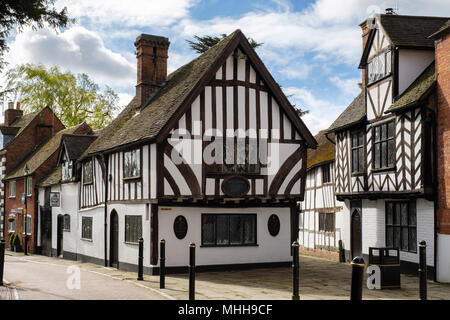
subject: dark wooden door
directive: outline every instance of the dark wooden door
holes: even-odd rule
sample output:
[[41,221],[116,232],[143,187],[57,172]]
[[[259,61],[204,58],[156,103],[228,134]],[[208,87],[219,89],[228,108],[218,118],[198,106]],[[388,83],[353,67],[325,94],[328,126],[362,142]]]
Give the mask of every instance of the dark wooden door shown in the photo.
[[362,252],[362,242],[361,221],[361,214],[359,209],[353,209],[352,216],[351,229],[352,259],[357,256],[361,256]]
[[117,212],[113,210],[110,216],[110,266],[117,268],[118,268],[118,261],[119,243],[118,239],[119,235],[119,225]]
[[48,256],[52,256],[52,212],[51,207],[45,206],[40,206],[41,224],[41,245],[42,251],[40,252],[44,255]]
[[57,256],[59,257],[63,255],[63,219],[64,219],[63,215],[58,215],[57,220]]

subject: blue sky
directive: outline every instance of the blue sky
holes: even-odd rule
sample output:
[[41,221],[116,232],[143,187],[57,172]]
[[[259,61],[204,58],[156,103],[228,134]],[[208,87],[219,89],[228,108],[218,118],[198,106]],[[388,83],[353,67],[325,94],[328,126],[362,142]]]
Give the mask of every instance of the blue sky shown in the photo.
[[264,44],[256,51],[292,102],[311,112],[303,118],[313,134],[328,127],[359,92],[360,72],[357,67],[361,52],[361,33],[358,24],[375,12],[383,12],[386,7],[398,7],[398,14],[423,15],[444,15],[450,13],[450,0],[394,0],[390,1],[366,0],[316,0],[312,1],[276,0],[249,1],[243,0],[127,0],[79,0],[75,1],[57,0],[56,5],[60,7],[67,6],[69,15],[76,18],[76,23],[57,33],[47,28],[35,31],[25,28],[23,32],[14,34],[10,39],[10,50],[6,57],[11,66],[20,63],[32,62],[47,65],[59,65],[62,69],[74,72],[85,72],[101,85],[109,85],[119,94],[121,105],[127,104],[135,92],[136,72],[136,59],[134,53],[134,40],[141,32],[164,36],[170,39],[168,67],[170,72],[193,59],[197,54],[191,50],[185,40],[192,39],[194,35],[217,35],[231,32],[238,28],[246,35]]

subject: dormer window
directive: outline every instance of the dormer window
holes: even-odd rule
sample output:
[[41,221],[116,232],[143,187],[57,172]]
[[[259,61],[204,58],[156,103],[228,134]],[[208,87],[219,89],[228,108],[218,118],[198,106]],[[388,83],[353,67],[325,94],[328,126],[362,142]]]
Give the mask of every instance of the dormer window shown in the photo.
[[124,178],[139,178],[141,175],[141,150],[139,149],[135,149],[130,151],[124,152]]
[[367,65],[367,80],[368,84],[370,84],[385,77],[391,73],[391,51],[387,51],[387,52],[380,54],[372,59]]
[[72,161],[70,160],[64,160],[66,161],[62,162],[62,180],[65,181],[71,180],[73,175],[72,166]]

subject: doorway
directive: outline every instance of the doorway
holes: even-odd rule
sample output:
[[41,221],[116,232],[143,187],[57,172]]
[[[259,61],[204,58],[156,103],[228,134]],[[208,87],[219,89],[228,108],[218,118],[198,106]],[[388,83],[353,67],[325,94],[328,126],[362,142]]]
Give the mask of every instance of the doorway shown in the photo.
[[61,214],[60,213],[57,217],[57,257],[62,257],[63,255],[63,234],[64,216]]
[[359,208],[355,208],[352,210],[351,225],[351,245],[352,259],[357,256],[361,256],[362,252],[362,242],[361,221],[361,212]]
[[118,260],[119,250],[119,224],[117,212],[114,209],[111,213],[110,218],[110,266],[116,268],[118,268],[119,258]]

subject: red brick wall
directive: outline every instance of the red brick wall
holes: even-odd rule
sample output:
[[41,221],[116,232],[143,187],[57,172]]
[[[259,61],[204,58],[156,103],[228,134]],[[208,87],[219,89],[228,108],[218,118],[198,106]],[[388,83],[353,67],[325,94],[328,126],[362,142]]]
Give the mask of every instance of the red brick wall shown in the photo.
[[436,61],[437,83],[438,106],[437,117],[437,166],[438,198],[437,202],[438,218],[438,232],[442,234],[450,234],[450,34],[447,32],[443,39],[436,44]]

